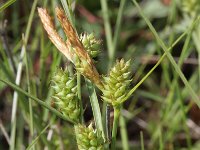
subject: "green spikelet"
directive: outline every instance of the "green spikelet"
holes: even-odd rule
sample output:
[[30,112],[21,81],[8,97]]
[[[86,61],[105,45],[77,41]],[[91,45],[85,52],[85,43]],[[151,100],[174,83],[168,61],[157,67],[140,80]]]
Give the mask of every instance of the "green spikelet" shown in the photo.
[[87,127],[84,125],[80,125],[80,124],[75,127],[75,128],[77,143],[79,150],[103,150],[104,145],[104,141],[102,136],[101,133],[96,130],[93,129],[92,124],[92,123]]
[[114,106],[116,106],[122,103],[123,98],[125,98],[127,94],[131,80],[130,79],[130,70],[129,72],[130,64],[130,60],[126,62],[122,59],[121,60],[116,62],[116,64],[111,70],[109,74],[109,76],[103,78],[104,80],[104,85],[103,94],[102,98],[107,102],[113,105]]
[[79,38],[83,45],[86,51],[89,53],[90,57],[94,58],[97,57],[100,52],[100,47],[101,41],[96,39],[95,38],[93,33],[90,34],[84,33],[80,35],[80,38]]
[[182,0],[182,7],[183,11],[184,11],[194,17],[196,15],[200,13],[200,1],[198,0]]
[[52,87],[54,91],[53,100],[53,105],[54,103],[57,110],[58,110],[67,117],[68,117],[73,121],[78,123],[79,122],[80,112],[79,102],[77,94],[77,86],[76,82],[75,77],[71,77],[67,69],[64,72],[62,69],[58,69],[52,79],[52,83],[53,83]]

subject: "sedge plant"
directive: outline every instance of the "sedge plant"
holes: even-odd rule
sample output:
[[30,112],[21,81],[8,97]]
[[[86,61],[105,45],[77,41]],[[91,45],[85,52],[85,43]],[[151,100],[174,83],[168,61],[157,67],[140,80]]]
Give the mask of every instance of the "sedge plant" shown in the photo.
[[[92,82],[102,93],[102,100],[113,106],[114,112],[114,118],[112,130],[111,149],[115,149],[116,142],[117,130],[119,119],[121,106],[129,91],[129,86],[131,82],[130,75],[131,77],[130,66],[130,60],[126,61],[123,59],[117,60],[115,65],[111,69],[109,74],[101,77],[95,66],[94,58],[100,53],[100,48],[101,40],[97,40],[93,34],[84,33],[79,36],[66,15],[61,8],[57,7],[55,10],[58,19],[67,37],[66,43],[64,42],[57,32],[50,16],[47,10],[42,8],[38,8],[38,12],[43,25],[49,37],[49,38],[59,51],[63,53],[74,65],[76,71]],[[81,108],[80,101],[77,94],[77,88],[75,78],[75,74],[70,77],[69,72],[66,68],[64,71],[62,69],[58,69],[52,79],[52,88],[54,89],[54,93],[53,97],[54,101],[52,103],[59,112],[71,119],[74,124],[75,128],[75,132],[77,140],[77,144],[79,149],[107,149],[106,142],[110,139],[106,139],[103,135],[102,131],[98,129],[94,130],[91,123],[88,127],[81,121],[82,115],[80,112]]]
[[[77,147],[82,150],[87,149],[91,150],[96,149],[116,149],[117,130],[123,104],[148,77],[162,61],[167,56],[175,68],[176,73],[175,75],[177,79],[179,75],[189,90],[195,102],[200,105],[196,95],[183,74],[180,69],[181,63],[177,65],[170,53],[171,49],[187,34],[187,30],[168,48],[159,37],[156,31],[135,0],[132,1],[156,38],[159,45],[163,48],[164,52],[156,64],[142,79],[134,88],[129,88],[132,81],[130,68],[131,62],[130,60],[126,61],[123,58],[119,60],[114,61],[115,52],[120,26],[120,22],[117,26],[114,38],[112,44],[112,37],[109,23],[108,14],[104,13],[105,15],[104,20],[108,46],[109,56],[110,61],[108,75],[100,75],[99,71],[96,68],[96,58],[101,52],[101,40],[96,39],[93,33],[85,33],[78,34],[75,27],[72,17],[68,14],[68,18],[65,14],[65,12],[73,13],[71,9],[63,11],[62,8],[57,7],[55,10],[56,15],[60,23],[67,38],[66,42],[63,40],[56,30],[55,26],[47,10],[43,8],[38,8],[38,12],[44,28],[46,31],[50,40],[61,53],[64,54],[71,63],[74,68],[74,72],[70,70],[70,66],[63,69],[59,67],[58,68],[53,75],[51,79],[51,89],[53,92],[51,95],[51,105],[50,105],[31,95],[28,89],[28,93],[10,82],[0,79],[0,81],[4,82],[12,87],[17,91],[24,94],[49,110],[64,120],[70,122],[74,127],[74,131],[77,143]],[[80,75],[84,76],[90,98],[95,124],[91,123],[89,125],[83,120],[84,110],[81,98]],[[100,100],[114,108],[114,119],[112,129],[112,137],[110,140],[103,129],[108,128],[107,124],[103,124],[101,118],[101,111],[99,105]],[[183,0],[183,8],[184,12],[191,16],[195,17],[198,10],[199,12],[199,6],[197,8],[198,0]],[[102,11],[107,12],[107,7],[104,0],[101,0],[102,4]],[[101,96],[99,99],[96,95],[94,86],[96,87],[101,91]],[[27,149],[34,149],[33,145],[37,141],[37,137]],[[144,145],[143,132],[141,132],[141,145]],[[125,1],[126,0],[122,0],[120,4],[122,11]],[[162,124],[159,129],[160,137],[162,137]],[[160,141],[160,149],[163,148],[162,138]],[[198,48],[198,37],[194,36],[197,42],[195,43]],[[49,125],[42,130],[41,135],[49,126]],[[119,23],[121,19],[122,12],[119,16]],[[176,84],[172,84],[172,87],[176,88]],[[26,65],[27,75],[29,71]],[[120,120],[121,124],[124,124],[123,120]],[[60,0],[64,5],[65,1]],[[194,26],[197,21],[192,24]],[[34,135],[34,130],[32,134]]]

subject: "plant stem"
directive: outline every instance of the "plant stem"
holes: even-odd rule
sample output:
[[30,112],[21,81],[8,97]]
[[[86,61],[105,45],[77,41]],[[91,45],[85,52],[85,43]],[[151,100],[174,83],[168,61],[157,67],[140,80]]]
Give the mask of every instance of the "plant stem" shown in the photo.
[[31,143],[26,149],[27,150],[29,150],[34,147],[34,146],[39,139],[41,135],[45,133],[46,130],[50,127],[51,123],[49,123],[39,134]]
[[106,118],[105,122],[106,126],[106,135],[109,141],[111,138],[111,129],[110,120],[110,116],[111,106],[107,103],[105,103],[106,109],[106,117],[104,118]]
[[[30,82],[29,71],[28,59],[26,51],[26,45],[24,39],[24,33],[22,36],[23,43],[24,41],[23,46],[25,50],[25,60],[26,72],[26,76],[28,89],[28,93],[31,94]],[[30,129],[31,141],[33,137],[34,136],[34,132],[33,119],[33,115],[32,104],[32,100],[29,98],[28,97],[29,103],[28,101],[29,105],[30,120]],[[34,145],[32,149],[34,150],[35,148],[35,147]]]
[[128,137],[127,132],[126,123],[125,119],[123,115],[120,115],[120,122],[119,120],[120,125],[121,137],[123,150],[129,150]]
[[83,115],[83,108],[82,104],[81,91],[81,74],[77,72],[77,88],[78,96],[80,107],[80,115],[81,113],[80,120],[82,124],[84,122]]
[[108,10],[107,2],[108,1],[104,0],[99,1],[101,2],[102,11],[104,22],[105,30],[106,34],[106,38],[108,50],[109,59],[111,60],[112,55],[111,50],[112,52],[112,44],[113,46],[112,41],[112,36],[111,27],[109,19],[109,15]]
[[119,9],[116,23],[115,28],[113,40],[113,45],[111,50],[110,50],[111,55],[110,68],[111,66],[114,61],[116,49],[118,42],[119,37],[121,29],[122,20],[122,16],[125,8],[126,0],[121,0]]
[[144,150],[144,140],[143,133],[144,132],[140,131],[140,135],[141,143],[141,150]]
[[111,146],[111,150],[115,150],[116,142],[117,131],[119,119],[120,113],[120,107],[122,106],[116,107],[115,105],[114,110],[114,118],[112,132],[112,139]]
[[6,2],[0,6],[0,12],[1,12],[8,7],[13,4],[16,0],[10,0]]

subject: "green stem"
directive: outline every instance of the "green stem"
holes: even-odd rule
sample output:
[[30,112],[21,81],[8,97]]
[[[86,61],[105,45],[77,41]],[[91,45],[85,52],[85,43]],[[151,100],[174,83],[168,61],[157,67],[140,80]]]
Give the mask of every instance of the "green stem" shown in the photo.
[[6,2],[0,6],[0,13],[2,11],[14,3],[16,0],[10,0]]
[[116,49],[118,42],[119,36],[121,29],[122,17],[125,6],[126,0],[121,0],[119,9],[116,23],[115,28],[113,40],[113,44],[110,54],[111,52],[111,57],[110,66],[111,66],[114,60],[115,56]]
[[[25,58],[26,62],[25,60],[26,72],[27,83],[28,89],[28,93],[31,94],[30,81],[29,72],[28,59],[26,51],[26,45],[27,44],[23,43],[23,46],[25,50]],[[29,98],[28,97],[29,102],[28,100],[29,106],[30,120],[30,129],[31,141],[33,137],[34,136],[34,132],[33,119],[33,115],[32,104],[32,100]],[[24,34],[22,38],[23,42],[25,42],[24,39]],[[34,145],[33,147],[33,150],[35,149]]]
[[41,135],[45,133],[46,130],[50,127],[51,123],[49,123],[39,134],[31,143],[26,149],[27,150],[29,150],[34,147],[34,146],[37,142],[41,136]]
[[83,108],[81,94],[81,74],[77,72],[77,88],[78,96],[80,107],[80,115],[81,113],[80,120],[82,124],[84,122],[83,115]]
[[126,126],[126,122],[124,116],[120,115],[120,122],[119,120],[120,126],[120,130],[121,134],[122,144],[123,150],[129,150],[128,138]]
[[143,133],[144,132],[140,131],[140,135],[141,143],[141,150],[144,150],[144,140]]
[[108,10],[107,2],[108,1],[104,0],[99,1],[101,2],[102,11],[104,23],[106,35],[106,39],[108,48],[108,52],[109,58],[110,60],[112,56],[112,36],[111,27],[109,19],[109,15]]
[[116,143],[117,130],[118,126],[120,113],[120,109],[121,105],[120,107],[114,107],[114,118],[112,132],[112,139],[111,146],[111,150],[115,150],[116,148],[115,149]]

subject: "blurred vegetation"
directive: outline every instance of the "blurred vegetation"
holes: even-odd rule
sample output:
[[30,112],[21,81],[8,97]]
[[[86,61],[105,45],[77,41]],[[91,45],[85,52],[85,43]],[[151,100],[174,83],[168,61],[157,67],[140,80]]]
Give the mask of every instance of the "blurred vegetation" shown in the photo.
[[[120,120],[116,145],[117,149],[146,149],[153,150],[157,149],[176,150],[196,150],[200,149],[200,112],[199,108],[200,86],[200,25],[199,21],[200,11],[200,0],[142,0],[138,1],[143,13],[151,22],[156,31],[159,36],[158,40],[141,15],[133,1],[129,0],[123,0],[125,4],[121,10],[120,8],[122,0],[102,0],[98,1],[90,0],[46,0],[42,1],[38,0],[30,1],[26,0],[8,1],[0,1],[0,79],[9,81],[18,85],[33,96],[38,98],[50,105],[52,98],[52,88],[50,88],[50,84],[52,76],[56,69],[65,66],[72,66],[69,62],[56,48],[51,42],[43,28],[37,12],[37,7],[46,7],[54,20],[57,30],[62,37],[66,39],[59,23],[55,16],[54,7],[61,6],[65,8],[65,4],[71,4],[71,11],[78,34],[86,32],[90,33],[94,32],[95,36],[102,41],[101,53],[95,61],[99,61],[96,65],[100,74],[106,74],[117,59],[123,58],[127,60],[131,59],[131,71],[133,75],[131,85],[132,88],[140,81],[161,58],[164,53],[160,40],[165,44],[166,49],[172,47],[170,51],[172,57],[180,68],[181,74],[166,54],[159,65],[137,89],[129,99],[125,102]],[[61,119],[42,106],[21,93],[16,92],[6,84],[0,81],[0,149],[25,149],[35,140],[34,149],[77,149],[73,125],[68,122]],[[107,38],[109,35],[105,28],[105,23],[104,14],[108,15],[109,22],[111,29],[112,43],[116,37],[117,21],[120,10],[123,17],[119,23],[119,36],[116,40],[116,52],[110,57],[109,50],[109,44]],[[91,106],[87,89],[82,79],[82,95],[84,118],[87,125],[93,122],[93,118]],[[11,118],[14,106],[17,106],[16,119],[15,121]],[[102,12],[102,2],[107,2],[108,8],[107,12]],[[97,97],[101,100],[101,93],[97,89]],[[183,34],[185,35],[174,45],[175,41]],[[30,100],[32,111],[32,115],[29,114]],[[31,121],[30,117],[33,117],[33,129],[31,126]],[[103,107],[103,102],[99,101],[101,109]],[[12,103],[17,99],[18,105]],[[111,122],[113,118],[113,114],[111,109]]]

